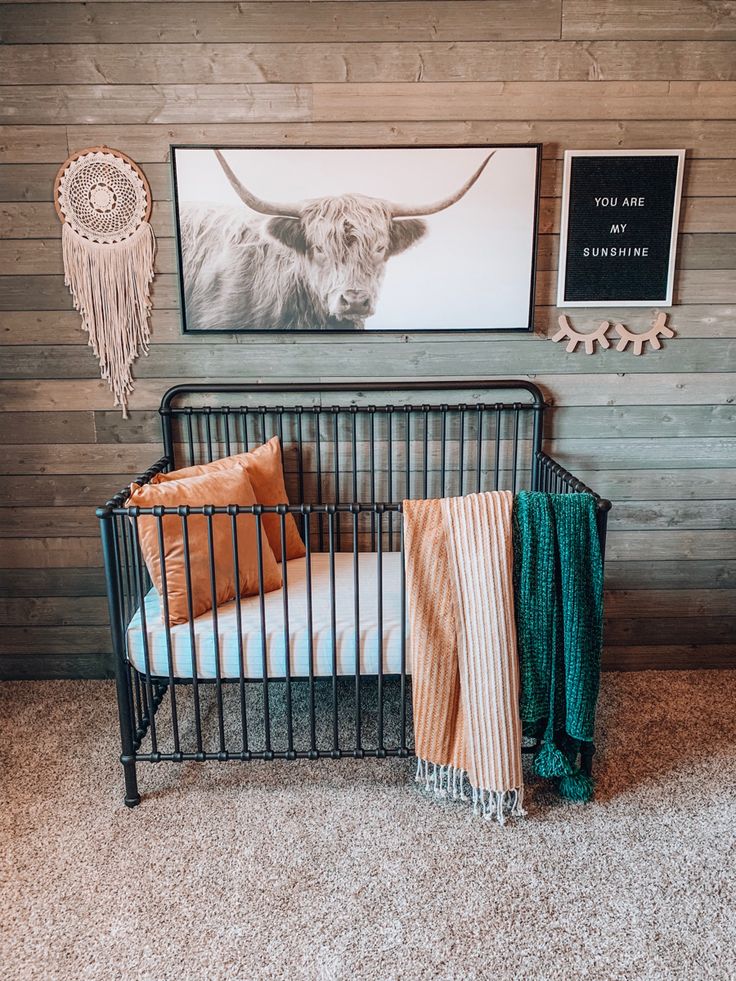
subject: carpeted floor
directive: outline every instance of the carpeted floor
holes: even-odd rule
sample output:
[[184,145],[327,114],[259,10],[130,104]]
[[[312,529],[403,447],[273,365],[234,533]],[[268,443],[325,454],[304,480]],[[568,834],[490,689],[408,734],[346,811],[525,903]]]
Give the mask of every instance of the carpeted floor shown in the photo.
[[132,811],[123,808],[113,685],[105,682],[4,683],[0,688],[0,908],[0,978],[12,981],[275,979],[332,981],[441,979],[655,981],[736,977],[736,672],[606,674],[601,698],[597,801],[587,806],[566,805],[536,783],[527,784],[528,819],[502,828],[472,818],[462,805],[428,800],[413,782],[409,761],[140,766],[144,804]]

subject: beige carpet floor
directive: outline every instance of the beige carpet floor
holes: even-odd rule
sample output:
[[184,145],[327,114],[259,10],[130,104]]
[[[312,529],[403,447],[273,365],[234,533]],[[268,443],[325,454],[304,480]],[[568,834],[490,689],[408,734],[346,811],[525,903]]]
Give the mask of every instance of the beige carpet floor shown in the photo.
[[409,761],[140,766],[144,804],[131,812],[123,807],[113,686],[105,682],[4,683],[0,688],[0,977],[5,981],[276,979],[327,981],[387,981],[395,979],[603,979],[736,979],[736,672],[606,674],[601,698],[597,801],[585,807],[562,803],[537,782],[527,786],[528,819],[502,828],[472,818],[460,804],[439,804],[416,788]]

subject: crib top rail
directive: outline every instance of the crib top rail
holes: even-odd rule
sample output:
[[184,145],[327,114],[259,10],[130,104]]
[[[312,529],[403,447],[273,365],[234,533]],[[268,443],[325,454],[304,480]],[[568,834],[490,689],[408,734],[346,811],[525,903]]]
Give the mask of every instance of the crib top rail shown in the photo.
[[[160,409],[165,454],[175,469],[251,449],[276,435],[282,444],[285,471],[294,470],[293,499],[304,502],[375,500],[394,501],[413,496],[461,494],[490,485],[481,471],[495,466],[494,486],[499,486],[499,471],[505,470],[509,487],[524,479],[516,471],[529,471],[542,445],[544,398],[538,386],[526,380],[496,380],[457,379],[433,381],[184,384],[165,392]],[[443,477],[433,479],[440,469]]]

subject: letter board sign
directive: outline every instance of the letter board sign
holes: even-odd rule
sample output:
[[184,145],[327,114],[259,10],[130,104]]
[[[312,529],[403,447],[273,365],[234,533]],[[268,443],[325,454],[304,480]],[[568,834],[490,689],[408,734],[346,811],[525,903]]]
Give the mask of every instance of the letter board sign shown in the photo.
[[557,306],[670,306],[672,302],[675,258],[685,150],[616,150],[612,151],[566,151],[564,161],[562,215]]

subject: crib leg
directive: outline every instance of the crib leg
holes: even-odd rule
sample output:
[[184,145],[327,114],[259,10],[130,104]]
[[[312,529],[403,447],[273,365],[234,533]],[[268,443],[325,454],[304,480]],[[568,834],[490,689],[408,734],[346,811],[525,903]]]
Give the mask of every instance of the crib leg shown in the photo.
[[590,777],[592,773],[592,767],[593,757],[595,753],[595,745],[591,742],[589,743],[583,743],[581,747],[581,771]]
[[141,803],[141,798],[138,789],[136,767],[135,762],[125,762],[123,764],[125,787],[125,791],[124,804],[131,809]]

